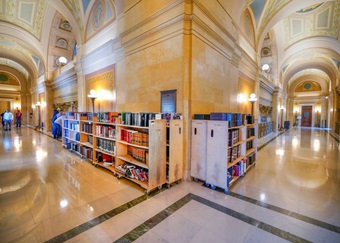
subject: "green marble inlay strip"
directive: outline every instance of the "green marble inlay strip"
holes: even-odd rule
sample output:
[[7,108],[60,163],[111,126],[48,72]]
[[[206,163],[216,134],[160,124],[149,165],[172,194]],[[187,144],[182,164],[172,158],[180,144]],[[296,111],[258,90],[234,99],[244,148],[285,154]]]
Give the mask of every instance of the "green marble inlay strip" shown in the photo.
[[260,221],[238,212],[226,207],[213,202],[209,200],[190,193],[170,206],[131,231],[126,234],[119,239],[114,242],[117,243],[133,242],[161,222],[167,218],[172,214],[192,200],[194,200],[205,205],[244,222],[272,234],[289,241],[294,242],[310,242],[300,237],[272,226]]
[[120,206],[101,215],[76,227],[65,232],[45,242],[55,243],[60,242],[64,242],[82,233],[115,216],[127,210],[148,199],[152,197],[165,190],[167,190],[164,188],[162,188],[164,189],[151,191],[149,195],[145,194]]
[[135,241],[137,239],[154,227],[160,223],[186,204],[191,201],[191,197],[190,194],[188,194],[171,205],[162,211],[146,221],[142,224],[137,227],[126,234],[119,239],[115,241],[116,243],[131,242]]
[[251,198],[232,192],[231,191],[229,195],[239,199],[256,205],[285,215],[294,218],[314,225],[334,232],[340,234],[340,227],[331,224],[303,215],[284,209],[255,199]]

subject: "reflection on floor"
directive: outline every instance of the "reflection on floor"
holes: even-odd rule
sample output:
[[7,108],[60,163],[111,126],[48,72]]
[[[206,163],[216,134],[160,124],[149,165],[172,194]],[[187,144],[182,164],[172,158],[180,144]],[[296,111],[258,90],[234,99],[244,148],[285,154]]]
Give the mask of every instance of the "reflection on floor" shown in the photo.
[[264,144],[259,152],[257,165],[248,172],[247,176],[237,182],[232,188],[232,193],[228,196],[221,190],[214,190],[205,187],[203,182],[194,182],[184,181],[177,185],[152,192],[146,196],[142,188],[124,179],[118,179],[106,170],[96,168],[88,162],[62,148],[61,142],[31,129],[22,127],[0,132],[0,242],[133,242],[288,242],[340,242],[340,145],[327,131],[321,130],[292,128],[268,143]]

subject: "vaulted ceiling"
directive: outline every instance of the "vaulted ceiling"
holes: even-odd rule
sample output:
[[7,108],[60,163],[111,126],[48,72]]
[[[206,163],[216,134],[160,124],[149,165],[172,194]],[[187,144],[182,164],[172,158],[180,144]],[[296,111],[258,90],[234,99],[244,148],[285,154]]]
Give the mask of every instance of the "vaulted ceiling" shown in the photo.
[[[327,77],[325,81],[335,86],[335,80],[339,79],[340,51],[339,32],[340,0],[219,0],[236,22],[240,20],[244,10],[248,10],[252,19],[254,36],[252,45],[260,56],[259,64],[268,63],[273,67],[271,74],[274,84],[285,89],[299,76],[303,75],[306,70],[316,70],[316,74],[322,72]],[[2,66],[7,66],[7,72],[14,70],[23,74],[27,82],[34,82],[42,75],[46,75],[53,69],[54,61],[52,57],[60,55],[71,57],[75,43],[84,44],[88,35],[87,24],[90,14],[90,10],[97,1],[83,0],[1,0],[0,5],[0,71]],[[121,0],[105,0],[120,11],[125,2]]]

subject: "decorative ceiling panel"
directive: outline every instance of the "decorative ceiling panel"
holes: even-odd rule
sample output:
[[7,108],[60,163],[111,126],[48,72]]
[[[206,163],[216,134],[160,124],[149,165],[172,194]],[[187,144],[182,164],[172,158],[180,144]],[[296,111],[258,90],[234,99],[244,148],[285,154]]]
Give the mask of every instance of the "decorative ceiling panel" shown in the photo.
[[82,12],[81,7],[78,0],[62,0],[74,17],[76,21],[81,32],[83,33],[84,27],[82,15]]
[[285,43],[285,48],[287,48],[293,44],[299,41],[309,37],[318,36],[326,36],[336,38],[338,35],[338,29],[337,31],[338,23],[339,10],[336,6],[335,2],[330,2],[326,3],[313,5],[307,8],[300,10],[284,19]]
[[314,81],[307,81],[303,82],[296,87],[295,92],[307,92],[316,91],[320,91],[322,90],[320,84]]
[[0,20],[12,23],[28,31],[38,39],[40,39],[43,14],[46,4],[45,0],[2,0],[0,3]]
[[18,19],[23,21],[32,26],[34,18],[33,13],[35,13],[36,3],[33,2],[29,3],[20,2],[20,4],[18,8]]
[[0,84],[3,85],[3,84],[5,85],[9,85],[20,86],[20,84],[16,77],[11,74],[4,72],[0,72]]

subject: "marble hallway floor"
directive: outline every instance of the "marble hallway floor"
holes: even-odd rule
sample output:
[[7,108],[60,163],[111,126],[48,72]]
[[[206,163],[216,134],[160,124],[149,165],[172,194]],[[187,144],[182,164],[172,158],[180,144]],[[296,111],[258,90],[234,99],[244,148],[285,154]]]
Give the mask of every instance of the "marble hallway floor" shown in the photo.
[[158,190],[146,195],[142,188],[124,179],[117,179],[107,170],[99,168],[62,148],[61,142],[29,128],[22,127],[0,132],[0,242],[177,242],[340,242],[340,151],[339,142],[332,137],[328,131],[308,129],[291,128],[260,149],[256,166],[247,172],[246,176],[235,183],[231,189],[231,194],[227,195],[220,190],[213,190],[204,186],[203,182],[183,181],[178,184]]

